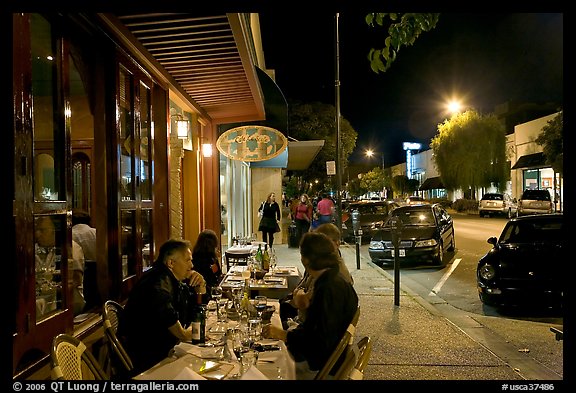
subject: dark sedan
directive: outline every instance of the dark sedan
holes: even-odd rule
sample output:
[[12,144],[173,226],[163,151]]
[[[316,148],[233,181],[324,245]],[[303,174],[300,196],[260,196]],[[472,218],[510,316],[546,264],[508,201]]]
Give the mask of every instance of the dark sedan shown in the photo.
[[520,306],[525,305],[536,306],[557,307],[561,306],[563,297],[562,278],[567,273],[565,259],[562,254],[563,246],[563,214],[542,214],[521,217],[510,220],[505,226],[499,238],[491,237],[487,241],[494,246],[487,254],[480,259],[477,268],[477,287],[480,299],[484,304],[494,306]]
[[372,236],[373,230],[383,222],[392,210],[399,206],[397,202],[383,200],[379,201],[368,200],[362,201],[351,202],[345,209],[342,216],[342,239],[348,242],[355,242],[354,223],[354,212],[356,212],[359,225],[358,229],[362,229],[362,242],[369,242]]
[[373,232],[373,236],[369,246],[369,254],[372,261],[378,264],[393,264],[395,251],[393,240],[398,222],[400,226],[398,253],[401,264],[415,263],[424,264],[444,265],[445,250],[453,251],[455,247],[455,237],[452,217],[440,204],[415,204],[398,207],[392,211],[382,227]]

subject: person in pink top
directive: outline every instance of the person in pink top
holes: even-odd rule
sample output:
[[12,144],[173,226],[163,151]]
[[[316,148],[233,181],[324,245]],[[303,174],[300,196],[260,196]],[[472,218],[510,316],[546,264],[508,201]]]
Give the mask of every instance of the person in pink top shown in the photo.
[[311,224],[313,211],[313,207],[311,202],[307,194],[301,194],[299,203],[293,208],[292,217],[296,226],[296,239],[298,245],[304,232],[305,233],[308,232]]
[[318,223],[319,225],[332,222],[335,207],[334,202],[330,199],[326,193],[322,194],[322,199],[318,202],[317,206],[318,216]]

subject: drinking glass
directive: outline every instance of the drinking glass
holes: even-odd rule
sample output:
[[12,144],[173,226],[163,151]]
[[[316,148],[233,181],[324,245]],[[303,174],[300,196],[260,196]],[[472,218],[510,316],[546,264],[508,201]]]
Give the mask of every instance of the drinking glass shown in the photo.
[[215,300],[216,304],[216,315],[218,319],[218,317],[220,313],[220,299],[222,298],[223,292],[221,287],[219,286],[215,286],[211,288],[211,295],[214,300]]
[[267,297],[262,295],[256,295],[254,299],[254,305],[257,311],[257,313],[260,319],[262,319],[262,315],[265,310],[266,310],[267,306]]

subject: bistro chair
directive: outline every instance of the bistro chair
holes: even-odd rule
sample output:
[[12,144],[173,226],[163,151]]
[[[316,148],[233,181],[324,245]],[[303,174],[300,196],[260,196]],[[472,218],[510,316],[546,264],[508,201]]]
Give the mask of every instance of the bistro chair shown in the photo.
[[356,346],[351,346],[351,350],[347,352],[344,362],[335,375],[334,379],[339,380],[363,380],[364,370],[370,357],[372,348],[371,340],[369,336],[365,336],[358,342]]
[[229,272],[231,264],[232,265],[236,265],[247,266],[250,258],[251,254],[250,252],[244,253],[238,253],[225,251],[226,272]]
[[339,360],[347,351],[353,344],[354,340],[355,329],[359,319],[360,311],[360,307],[359,305],[354,316],[348,327],[344,333],[336,347],[321,370],[317,374],[314,379],[317,380],[322,380],[327,379],[330,373],[333,369]]
[[108,366],[110,369],[110,374],[115,378],[129,377],[132,375],[134,368],[133,364],[130,358],[117,336],[118,321],[123,310],[123,306],[118,302],[111,300],[107,300],[104,304],[102,315],[104,328],[107,340],[108,350]]
[[106,380],[108,377],[98,362],[82,341],[68,334],[59,334],[53,340],[50,357],[51,357],[51,372],[53,380]]

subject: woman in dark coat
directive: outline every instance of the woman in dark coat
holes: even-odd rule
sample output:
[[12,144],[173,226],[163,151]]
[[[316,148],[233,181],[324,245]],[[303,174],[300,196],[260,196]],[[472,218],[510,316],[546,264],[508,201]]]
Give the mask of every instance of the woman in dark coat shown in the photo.
[[214,287],[219,285],[223,275],[219,256],[220,252],[219,245],[218,236],[213,230],[205,229],[199,233],[192,252],[193,269],[202,275],[206,281],[207,287],[206,293],[203,297],[202,301],[205,305],[211,298],[211,289]]
[[274,237],[274,233],[279,232],[280,230],[278,222],[280,221],[280,209],[279,205],[275,200],[275,193],[271,192],[268,196],[266,201],[262,203],[258,210],[259,212],[262,211],[262,217],[259,225],[258,230],[262,232],[263,237],[263,241],[267,243],[269,247],[273,247]]

